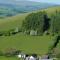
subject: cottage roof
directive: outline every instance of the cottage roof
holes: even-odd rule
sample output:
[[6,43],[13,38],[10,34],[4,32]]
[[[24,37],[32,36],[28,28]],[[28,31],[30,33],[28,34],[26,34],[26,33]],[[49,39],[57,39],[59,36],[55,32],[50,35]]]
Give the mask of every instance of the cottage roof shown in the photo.
[[30,59],[34,59],[34,57],[32,56],[30,56]]
[[19,53],[18,58],[21,58],[21,55]]

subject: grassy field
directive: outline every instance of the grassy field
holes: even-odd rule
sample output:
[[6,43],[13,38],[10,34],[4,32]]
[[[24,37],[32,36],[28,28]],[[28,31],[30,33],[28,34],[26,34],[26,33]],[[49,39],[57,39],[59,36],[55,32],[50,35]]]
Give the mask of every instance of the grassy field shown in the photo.
[[0,60],[21,60],[16,57],[0,57]]
[[5,31],[16,28],[17,27],[21,27],[22,23],[22,20],[24,20],[26,15],[28,14],[24,15],[26,14],[21,14],[23,15],[19,15],[15,16],[2,19],[0,19],[0,31]]
[[[53,43],[54,42],[53,37],[49,35],[43,36],[33,36],[25,35],[18,33],[20,34],[17,34],[13,36],[14,35],[10,36],[0,36],[0,50],[4,51],[9,48],[14,48],[19,49],[26,53],[36,53],[40,55],[46,54]],[[11,29],[13,29],[17,27],[19,27],[20,28],[22,24],[22,22],[29,13],[25,13],[25,14],[15,16],[2,19],[0,19],[0,31],[7,31]],[[60,7],[55,7],[53,8],[45,9],[45,12],[46,10],[49,16],[53,11],[60,10]],[[4,57],[0,57],[0,60],[19,60],[15,57],[8,58]],[[38,11],[34,11],[32,12],[36,12]],[[60,47],[60,44],[59,45]]]
[[53,45],[53,41],[51,36],[30,36],[18,34],[13,36],[7,37],[9,36],[5,37],[2,37],[4,36],[0,37],[0,50],[4,50],[3,51],[9,48],[14,48],[19,49],[26,53],[36,53],[41,55],[44,54],[48,52],[49,48],[51,45],[52,43]]

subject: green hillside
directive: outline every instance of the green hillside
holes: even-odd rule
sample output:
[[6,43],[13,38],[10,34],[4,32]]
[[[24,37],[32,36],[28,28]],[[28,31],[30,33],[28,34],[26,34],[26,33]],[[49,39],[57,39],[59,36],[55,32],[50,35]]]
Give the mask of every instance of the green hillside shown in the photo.
[[[17,35],[8,37],[9,36],[5,37],[0,37],[0,43],[1,41],[0,46],[0,50],[3,50],[4,51],[9,48],[14,48],[19,49],[26,53],[35,53],[40,55],[45,54],[47,53],[51,44],[53,43],[52,38],[51,36],[41,36],[43,37],[38,36],[34,37],[36,36],[31,36],[18,34]],[[45,43],[46,43],[46,44],[45,45]]]
[[[2,31],[5,30],[3,31],[8,30],[16,27],[20,27],[22,22],[29,13],[26,13],[22,14],[15,16],[2,19],[0,19],[0,31]],[[51,14],[55,14],[53,13],[57,10],[60,11],[60,6],[56,7],[54,7],[43,10],[40,11],[46,11],[50,17]],[[32,11],[35,12],[39,12],[40,10],[36,11]]]
[[[2,19],[0,19],[0,31],[2,31],[5,30],[3,31],[7,30],[18,27],[21,27],[22,20],[24,20],[24,18],[25,18],[27,14],[21,14],[23,15],[19,15],[15,16]],[[4,28],[4,26],[5,26],[5,27]]]
[[[2,19],[3,17],[11,17],[11,16],[14,16],[18,14],[22,14],[23,13],[34,11],[39,9],[44,9],[49,7],[55,6],[55,4],[43,3],[42,2],[41,3],[40,2],[33,2],[33,1],[15,1],[15,0],[14,1],[8,1],[8,0],[7,1],[3,1],[4,2],[0,1],[0,16]],[[7,2],[9,2],[7,3]],[[8,3],[10,3],[8,4]]]
[[[4,51],[9,48],[13,48],[21,50],[26,53],[35,53],[39,55],[42,55],[48,53],[49,50],[51,46],[54,42],[54,37],[50,35],[36,36],[24,35],[21,33],[17,33],[19,34],[8,36],[0,36],[0,50]],[[2,19],[0,19],[0,32],[3,31],[10,31],[8,30],[13,29],[17,27],[21,28],[22,22],[28,14],[31,14],[29,13],[25,13],[21,15],[17,15],[15,16]],[[52,16],[50,15],[55,13],[53,12],[57,10],[60,11],[60,6],[56,7],[54,7],[43,10],[41,10],[42,11],[46,11],[47,12],[49,17]],[[18,60],[18,59],[14,57],[15,58],[10,57],[12,58],[5,58],[0,57],[2,59],[0,60],[5,60],[6,59],[6,60],[10,59],[11,60],[16,60],[14,59]],[[40,11],[40,10],[37,11],[32,11],[34,12],[35,12],[35,13]],[[58,46],[59,48],[60,49],[59,45],[60,47],[60,42]]]

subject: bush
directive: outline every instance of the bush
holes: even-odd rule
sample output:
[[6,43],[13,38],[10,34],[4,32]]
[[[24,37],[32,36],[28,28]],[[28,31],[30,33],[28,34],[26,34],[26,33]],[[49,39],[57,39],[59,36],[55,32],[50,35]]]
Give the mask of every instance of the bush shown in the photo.
[[10,48],[11,49],[6,49],[6,52],[5,50],[4,55],[8,57],[18,55],[21,51],[16,49]]
[[0,32],[0,36],[3,36],[3,34],[4,33]]
[[2,51],[0,51],[0,56],[3,56],[4,55]]
[[60,53],[55,56],[58,58],[60,58]]
[[37,54],[32,54],[33,57],[37,57]]

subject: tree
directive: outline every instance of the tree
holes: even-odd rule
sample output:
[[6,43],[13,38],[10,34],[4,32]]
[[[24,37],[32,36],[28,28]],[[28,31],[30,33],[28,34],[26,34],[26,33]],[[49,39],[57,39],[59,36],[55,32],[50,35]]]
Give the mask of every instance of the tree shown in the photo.
[[49,29],[50,25],[50,18],[48,18],[48,17],[45,13],[44,18],[44,29],[42,30],[47,31]]
[[60,12],[59,12],[55,13],[55,14],[51,16],[51,29],[53,34],[58,33],[60,33]]
[[[43,30],[44,30],[44,27],[46,27],[47,30],[48,26],[46,27],[46,24],[49,23],[47,21],[44,21],[44,19],[47,20],[47,19],[45,19],[45,18],[47,18],[47,17],[45,17],[45,15],[47,16],[45,12],[42,12],[42,11],[41,12],[33,13],[30,14],[25,18],[25,20],[23,21],[22,26],[24,30],[28,31],[28,30],[30,31],[30,30],[35,30],[35,31],[38,31],[39,34],[42,34],[44,31]],[[45,26],[44,26],[45,25]]]

